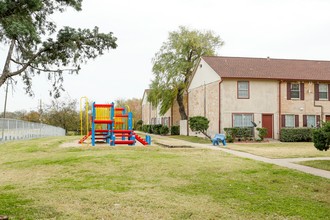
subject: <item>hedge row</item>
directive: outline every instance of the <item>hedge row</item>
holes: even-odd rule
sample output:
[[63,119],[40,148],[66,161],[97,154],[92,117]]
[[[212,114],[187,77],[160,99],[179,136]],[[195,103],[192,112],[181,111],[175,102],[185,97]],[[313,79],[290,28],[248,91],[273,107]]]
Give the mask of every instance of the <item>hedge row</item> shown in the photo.
[[243,128],[237,127],[233,127],[235,128],[224,128],[224,130],[226,133],[226,138],[227,142],[234,142],[236,138],[239,140],[249,140],[253,138],[254,136],[254,128],[252,127],[247,127]]
[[171,135],[180,135],[180,126],[172,126],[170,130],[171,130],[170,133],[171,131]]
[[280,134],[280,141],[283,142],[310,142],[312,141],[313,133],[314,128],[282,128]]
[[155,124],[157,125],[142,125],[140,130],[147,133],[154,134],[156,134],[167,135],[170,131],[171,135],[179,135],[179,134],[180,131],[179,126],[172,126],[170,130],[167,126],[166,126],[159,124]]
[[167,135],[169,132],[169,128],[166,126],[164,126],[160,124],[155,124],[157,125],[142,125],[142,129],[140,129],[144,132],[152,134],[156,134]]

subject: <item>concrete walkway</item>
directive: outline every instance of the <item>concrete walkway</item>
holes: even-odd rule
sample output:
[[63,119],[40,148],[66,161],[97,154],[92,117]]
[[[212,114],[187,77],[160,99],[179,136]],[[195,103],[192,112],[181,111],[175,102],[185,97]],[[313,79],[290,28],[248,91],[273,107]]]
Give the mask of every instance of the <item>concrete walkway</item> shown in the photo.
[[330,157],[326,157],[304,158],[294,158],[276,159],[272,159],[260,156],[254,155],[249,153],[228,149],[222,146],[218,147],[219,146],[214,146],[210,143],[211,144],[199,144],[167,137],[155,135],[151,135],[154,144],[171,148],[189,147],[196,148],[204,148],[216,150],[220,150],[222,151],[236,156],[264,162],[296,170],[325,178],[330,179],[330,171],[323,170],[311,167],[298,164],[294,163],[296,162],[312,160],[330,160]]

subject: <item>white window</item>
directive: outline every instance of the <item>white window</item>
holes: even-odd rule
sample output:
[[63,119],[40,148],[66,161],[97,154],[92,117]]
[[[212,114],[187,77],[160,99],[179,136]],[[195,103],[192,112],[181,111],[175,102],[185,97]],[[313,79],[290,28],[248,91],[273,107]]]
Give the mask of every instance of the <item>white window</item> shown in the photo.
[[244,99],[249,98],[249,82],[247,81],[238,81],[238,98],[240,99]]
[[253,122],[253,114],[233,114],[233,127],[253,127],[252,120]]
[[314,115],[307,115],[307,127],[316,127],[316,116]]
[[328,100],[328,84],[319,84],[319,99],[322,100]]
[[293,115],[285,115],[285,127],[295,127],[295,116]]
[[300,99],[300,84],[298,83],[292,83],[291,86],[291,98],[294,99]]

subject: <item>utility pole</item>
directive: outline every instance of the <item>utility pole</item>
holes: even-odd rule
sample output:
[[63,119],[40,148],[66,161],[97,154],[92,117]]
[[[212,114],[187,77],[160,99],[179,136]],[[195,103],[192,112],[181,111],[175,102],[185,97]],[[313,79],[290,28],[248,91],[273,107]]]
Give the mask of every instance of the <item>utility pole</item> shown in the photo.
[[6,112],[7,102],[7,98],[8,90],[9,80],[7,80],[6,88],[5,97],[4,109],[3,114],[3,118],[6,118]]
[[6,115],[7,99],[8,89],[9,83],[9,79],[7,79],[6,89],[5,96],[4,110],[3,113],[2,128],[2,141],[4,138],[4,128]]
[[38,111],[39,115],[39,122],[42,123],[43,119],[42,121],[43,112],[42,103],[42,99],[40,99],[39,102],[39,107]]

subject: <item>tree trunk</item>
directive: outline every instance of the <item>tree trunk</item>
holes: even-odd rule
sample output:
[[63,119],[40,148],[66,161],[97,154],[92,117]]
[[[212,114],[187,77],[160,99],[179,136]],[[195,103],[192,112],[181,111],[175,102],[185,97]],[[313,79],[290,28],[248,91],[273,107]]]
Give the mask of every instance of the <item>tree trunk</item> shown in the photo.
[[10,63],[14,47],[15,41],[16,40],[12,40],[9,48],[6,60],[2,73],[0,77],[0,87],[4,84],[9,76],[8,76],[10,72],[9,71]]
[[187,118],[188,118],[185,110],[184,101],[184,90],[183,88],[179,88],[178,90],[177,99],[176,97],[177,101],[177,102],[179,106],[179,111],[181,118],[181,120],[187,120]]
[[205,136],[211,140],[212,140],[211,136],[209,136],[206,132],[202,132]]

